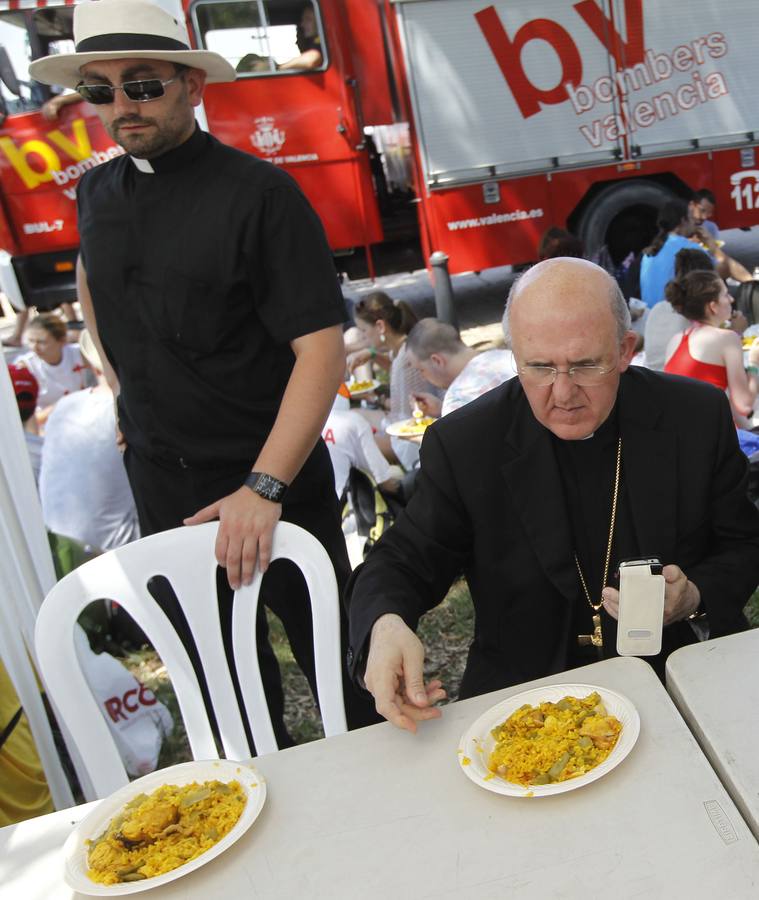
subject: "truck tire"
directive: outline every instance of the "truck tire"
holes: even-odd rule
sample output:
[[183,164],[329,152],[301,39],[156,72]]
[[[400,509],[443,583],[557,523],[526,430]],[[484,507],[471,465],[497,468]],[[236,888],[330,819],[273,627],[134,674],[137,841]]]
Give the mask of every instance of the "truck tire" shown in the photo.
[[614,263],[618,265],[631,252],[637,253],[649,244],[656,232],[656,219],[658,211],[664,203],[676,196],[672,191],[655,182],[641,179],[616,183],[604,188],[590,203],[582,215],[577,226],[577,233],[584,243],[586,254],[592,257],[603,245],[607,247]]

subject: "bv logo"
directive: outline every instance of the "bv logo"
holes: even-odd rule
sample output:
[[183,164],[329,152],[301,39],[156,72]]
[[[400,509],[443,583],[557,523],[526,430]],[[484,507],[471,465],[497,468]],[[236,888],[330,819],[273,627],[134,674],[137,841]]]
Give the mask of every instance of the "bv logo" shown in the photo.
[[255,148],[266,155],[273,155],[279,152],[286,140],[286,131],[275,127],[275,122],[273,117],[256,117],[255,122],[257,127],[255,132],[250,135],[251,142]]
[[[84,119],[76,119],[72,124],[72,137],[68,137],[59,129],[52,130],[42,138],[28,140],[19,146],[8,136],[0,137],[0,147],[27,188],[33,189],[44,183],[50,182],[62,167],[59,151],[78,163],[92,156],[92,147]],[[40,159],[44,168],[39,168]]]
[[[541,105],[559,104],[569,99],[567,85],[581,85],[583,70],[581,54],[573,38],[562,25],[548,18],[535,19],[525,23],[510,39],[493,5],[475,13],[475,18],[508,84],[524,118],[528,118],[541,111]],[[581,0],[572,7],[613,58],[618,69],[635,66],[644,60],[644,38],[642,0],[624,0],[627,42],[622,39],[613,21],[606,16],[594,0]],[[534,40],[539,40],[549,44],[558,57],[562,71],[558,83],[551,89],[539,89],[528,78],[521,61],[521,54],[526,44]]]

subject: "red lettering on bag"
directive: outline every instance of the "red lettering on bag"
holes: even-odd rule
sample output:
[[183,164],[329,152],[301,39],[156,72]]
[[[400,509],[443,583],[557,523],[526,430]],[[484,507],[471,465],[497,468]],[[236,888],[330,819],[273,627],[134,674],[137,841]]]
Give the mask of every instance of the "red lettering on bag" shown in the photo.
[[[515,34],[513,40],[509,38],[494,7],[490,6],[476,13],[475,17],[525,119],[541,111],[541,105],[558,104],[570,99],[565,84],[579,85],[582,80],[582,62],[578,49],[568,32],[560,24],[548,19],[535,19],[524,24]],[[562,69],[560,81],[554,88],[547,90],[538,88],[528,79],[521,62],[521,54],[525,45],[532,40],[542,40],[552,47],[559,59]]]
[[336,442],[332,428],[327,428],[324,433],[323,438],[324,442],[329,442],[336,445]]
[[136,696],[138,692],[138,688],[133,688],[126,692],[123,697],[123,704],[125,708],[128,712],[133,713],[139,709],[138,703],[130,704],[129,699],[132,696]]
[[624,69],[643,62],[645,49],[642,0],[625,0],[625,19],[627,42],[623,41],[612,19],[608,19],[594,0],[583,0],[573,7],[614,59],[617,69]]
[[104,704],[109,715],[113,722],[117,722],[119,718],[123,718],[124,720],[128,720],[128,717],[122,712],[122,702],[120,698],[116,697],[112,697],[104,701]]
[[140,683],[139,699],[139,703],[144,706],[149,706],[154,705],[157,701],[157,699],[152,691],[144,685]]

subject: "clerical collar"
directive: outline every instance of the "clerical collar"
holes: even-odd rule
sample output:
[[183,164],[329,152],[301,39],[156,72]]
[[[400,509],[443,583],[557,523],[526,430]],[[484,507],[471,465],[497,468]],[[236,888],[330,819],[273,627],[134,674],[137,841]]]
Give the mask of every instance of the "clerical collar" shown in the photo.
[[585,452],[580,447],[601,446],[616,440],[619,434],[618,413],[618,401],[612,409],[606,420],[592,433],[583,438],[576,440],[565,440],[552,435],[554,444],[560,448],[566,448],[568,452]]
[[195,130],[191,137],[182,144],[160,156],[150,159],[142,159],[131,156],[130,157],[137,170],[144,174],[163,174],[180,170],[196,159],[205,149],[208,143],[208,135],[196,125]]

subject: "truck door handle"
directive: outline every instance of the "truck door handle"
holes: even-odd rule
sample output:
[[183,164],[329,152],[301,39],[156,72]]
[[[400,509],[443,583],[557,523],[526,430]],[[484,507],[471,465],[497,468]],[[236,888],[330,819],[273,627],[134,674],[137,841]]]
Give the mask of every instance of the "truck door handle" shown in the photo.
[[364,135],[365,120],[363,114],[360,91],[357,79],[353,77],[346,78],[346,83],[352,90],[358,130],[361,138],[354,148],[357,152],[365,150],[367,145]]

